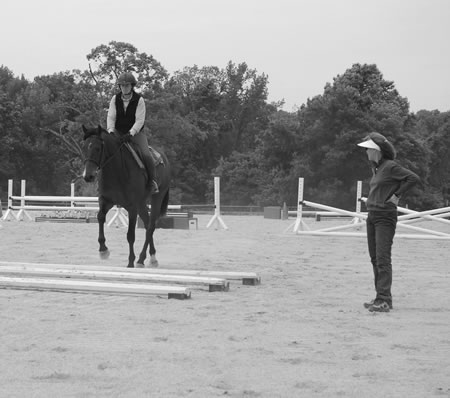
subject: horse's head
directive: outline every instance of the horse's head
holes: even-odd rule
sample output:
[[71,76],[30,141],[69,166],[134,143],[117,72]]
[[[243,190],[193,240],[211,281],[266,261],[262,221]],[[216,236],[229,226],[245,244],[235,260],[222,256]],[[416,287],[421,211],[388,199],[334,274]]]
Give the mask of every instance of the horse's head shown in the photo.
[[100,126],[93,128],[87,128],[83,125],[84,138],[83,138],[87,145],[87,149],[84,169],[83,173],[83,177],[86,182],[90,182],[94,181],[95,177],[100,166],[102,161],[103,147],[103,141],[102,134],[105,130]]

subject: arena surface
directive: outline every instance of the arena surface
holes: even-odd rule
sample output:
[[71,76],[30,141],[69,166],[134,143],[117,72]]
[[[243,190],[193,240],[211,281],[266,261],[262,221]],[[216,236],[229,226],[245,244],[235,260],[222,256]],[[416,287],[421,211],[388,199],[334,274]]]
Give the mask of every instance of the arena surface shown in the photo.
[[[222,216],[230,230],[205,229],[210,216],[200,216],[198,231],[166,229],[156,231],[157,256],[162,268],[258,272],[263,280],[260,286],[245,286],[232,281],[229,293],[193,289],[191,300],[170,300],[163,298],[0,289],[1,326],[0,331],[0,397],[7,397],[280,397],[415,397],[450,396],[450,302],[449,241],[395,240],[393,250],[394,278],[394,310],[386,314],[369,313],[361,304],[374,296],[371,267],[364,238],[296,236],[285,231],[292,221],[265,219],[261,216]],[[107,242],[112,253],[108,261],[98,259],[97,224],[14,222],[0,222],[1,261],[126,266],[128,254],[124,228],[107,227]],[[137,229],[138,251],[142,243],[143,230]],[[334,225],[345,221],[322,221]]]

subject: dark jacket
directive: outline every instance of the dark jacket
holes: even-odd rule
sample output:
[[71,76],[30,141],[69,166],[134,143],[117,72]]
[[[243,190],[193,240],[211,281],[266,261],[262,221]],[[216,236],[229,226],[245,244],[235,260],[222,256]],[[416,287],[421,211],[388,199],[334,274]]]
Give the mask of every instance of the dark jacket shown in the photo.
[[383,159],[380,163],[374,170],[374,174],[370,182],[370,189],[366,205],[369,211],[391,210],[396,211],[396,204],[386,201],[394,194],[399,197],[403,195],[409,189],[420,181],[420,178],[413,172],[401,166],[393,160]]

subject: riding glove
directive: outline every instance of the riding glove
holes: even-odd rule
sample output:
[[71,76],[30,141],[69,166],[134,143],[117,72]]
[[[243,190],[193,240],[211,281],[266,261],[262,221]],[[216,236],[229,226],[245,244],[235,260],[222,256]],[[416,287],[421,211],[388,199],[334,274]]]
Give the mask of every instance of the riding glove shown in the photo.
[[128,132],[128,133],[121,136],[120,139],[121,143],[124,143],[131,142],[132,135]]

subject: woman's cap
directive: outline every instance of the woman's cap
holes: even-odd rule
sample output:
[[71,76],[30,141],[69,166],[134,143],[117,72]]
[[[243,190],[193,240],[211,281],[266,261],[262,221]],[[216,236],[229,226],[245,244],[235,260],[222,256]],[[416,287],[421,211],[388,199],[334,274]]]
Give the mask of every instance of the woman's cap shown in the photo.
[[371,139],[370,138],[358,144],[357,145],[361,147],[373,149],[377,150],[381,152],[381,148]]
[[391,142],[387,140],[385,136],[377,132],[370,132],[366,138],[366,140],[359,144],[356,144],[359,146],[376,149],[382,152],[384,158],[392,160],[396,159],[396,151],[394,147]]

